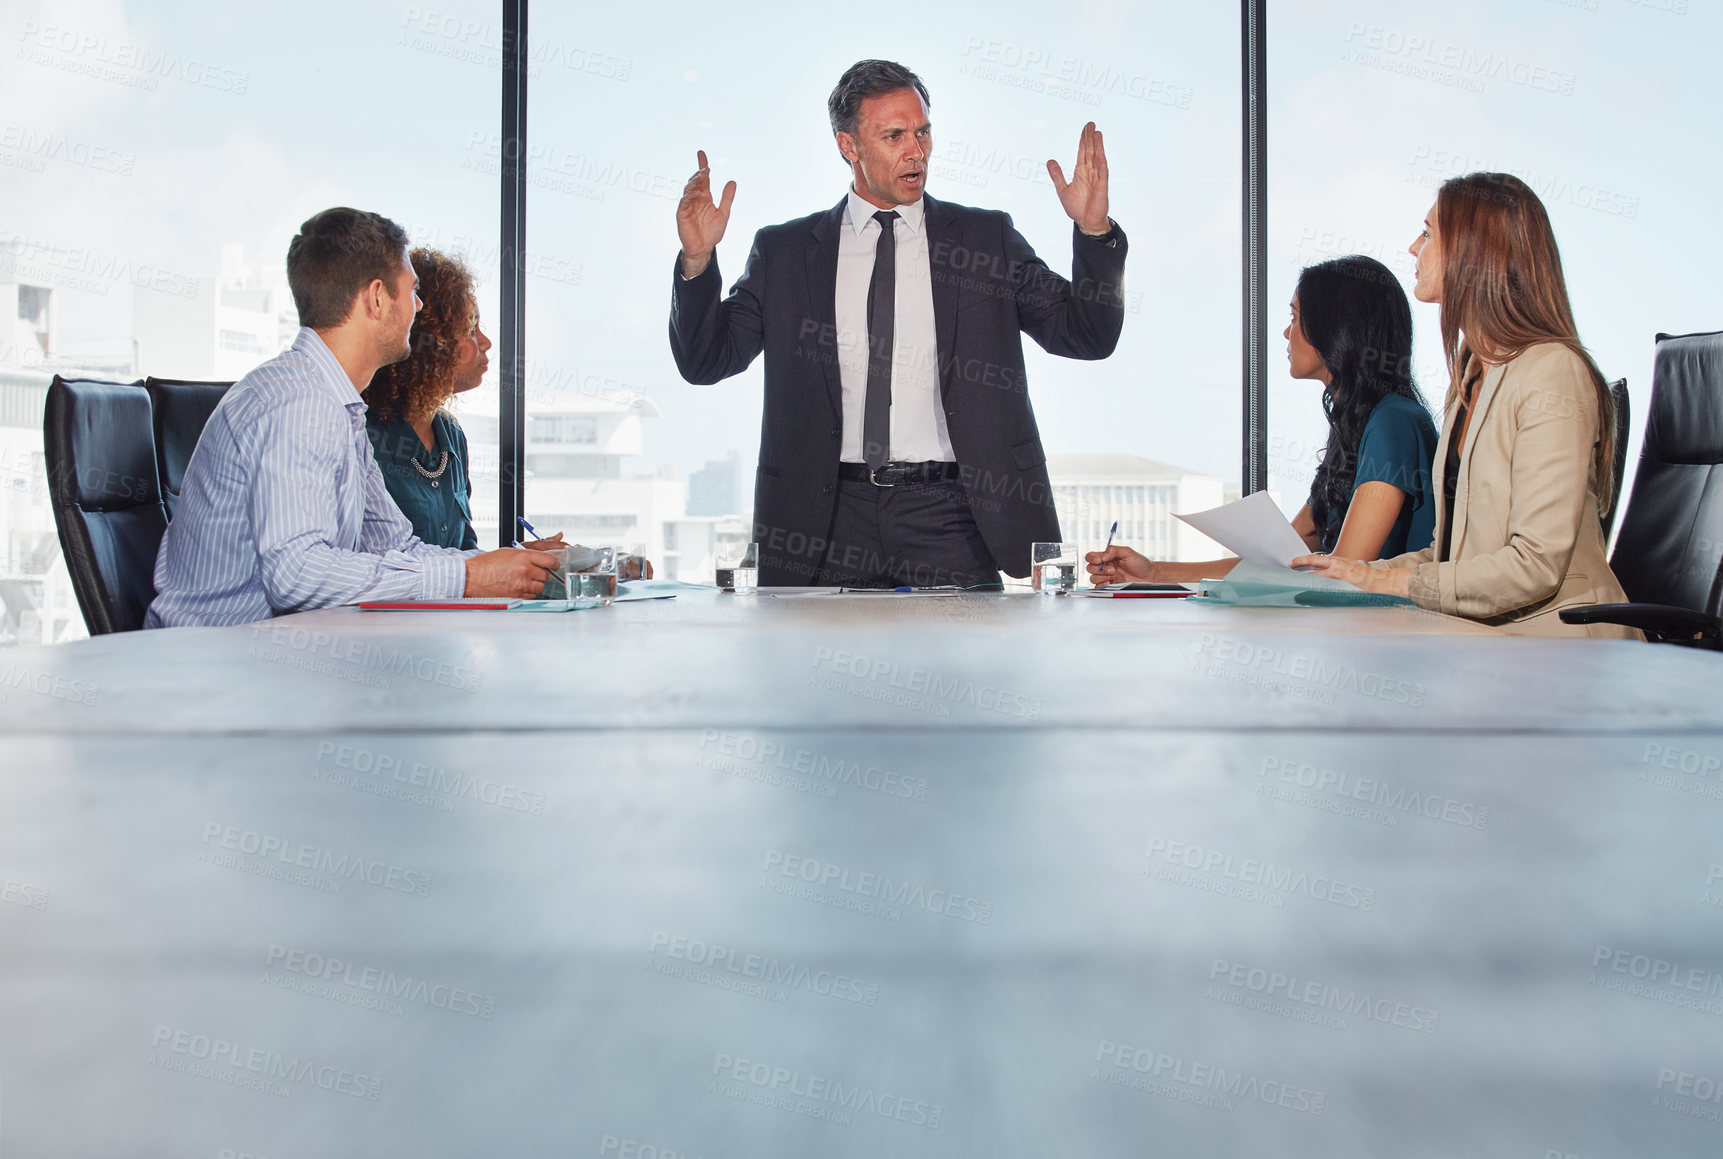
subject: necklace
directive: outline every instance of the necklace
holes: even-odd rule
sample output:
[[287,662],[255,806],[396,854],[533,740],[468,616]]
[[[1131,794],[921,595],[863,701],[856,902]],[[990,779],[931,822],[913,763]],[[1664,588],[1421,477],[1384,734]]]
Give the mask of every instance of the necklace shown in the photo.
[[445,471],[449,461],[449,452],[445,449],[441,454],[437,468],[434,472],[426,469],[414,456],[410,461],[415,469],[423,478],[434,481],[440,478]]

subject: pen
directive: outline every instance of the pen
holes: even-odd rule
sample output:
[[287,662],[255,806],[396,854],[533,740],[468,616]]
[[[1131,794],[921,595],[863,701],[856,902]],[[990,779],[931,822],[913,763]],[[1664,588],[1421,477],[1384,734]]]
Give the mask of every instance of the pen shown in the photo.
[[[1112,540],[1118,529],[1118,521],[1114,520],[1108,534],[1107,539],[1102,552],[1103,556],[1110,547]],[[1110,571],[1110,565],[1102,565],[1108,567]]]
[[534,527],[522,516],[517,516],[517,523],[532,536],[535,540],[541,538]]

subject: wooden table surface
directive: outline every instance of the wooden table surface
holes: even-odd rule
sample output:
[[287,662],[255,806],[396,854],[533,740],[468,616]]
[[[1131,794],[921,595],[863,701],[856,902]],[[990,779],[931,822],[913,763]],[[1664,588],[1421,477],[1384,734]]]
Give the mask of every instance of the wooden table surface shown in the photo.
[[1008,595],[845,599],[688,594],[567,615],[316,612],[246,628],[136,633],[0,655],[0,1155],[293,1156],[466,1155],[671,1156],[1701,1156],[1723,1144],[1723,658],[1679,649],[1614,642],[1526,640],[1411,609],[1261,609]]

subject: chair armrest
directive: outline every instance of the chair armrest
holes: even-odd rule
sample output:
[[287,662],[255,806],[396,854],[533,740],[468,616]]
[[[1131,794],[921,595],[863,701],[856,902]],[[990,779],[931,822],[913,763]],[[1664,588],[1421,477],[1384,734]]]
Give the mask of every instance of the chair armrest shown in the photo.
[[1579,625],[1599,623],[1616,624],[1636,628],[1644,632],[1650,641],[1690,643],[1715,650],[1723,647],[1723,623],[1718,617],[1683,607],[1643,603],[1617,603],[1584,606],[1562,610],[1559,615],[1563,623]]

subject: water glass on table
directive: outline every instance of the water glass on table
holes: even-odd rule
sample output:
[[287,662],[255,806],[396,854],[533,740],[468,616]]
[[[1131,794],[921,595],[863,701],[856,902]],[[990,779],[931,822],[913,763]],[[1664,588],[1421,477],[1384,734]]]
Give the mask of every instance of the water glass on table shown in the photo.
[[715,583],[720,589],[741,594],[752,593],[758,589],[758,559],[759,547],[757,543],[721,545],[717,550],[715,557]]
[[1078,564],[1077,545],[1073,543],[1033,543],[1031,579],[1033,590],[1042,595],[1067,595],[1075,589]]
[[562,578],[568,599],[575,600],[600,599],[602,606],[609,606],[614,600],[617,593],[617,566],[624,553],[614,545],[583,550],[579,571],[571,569],[570,552],[565,551]]

